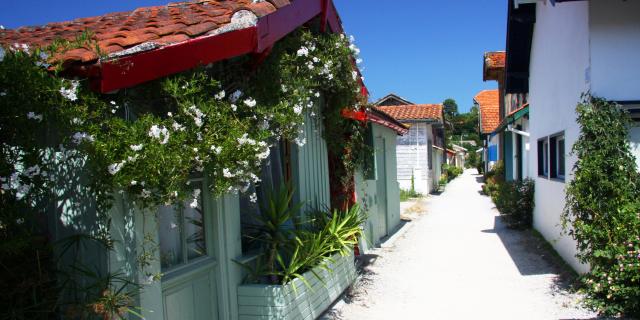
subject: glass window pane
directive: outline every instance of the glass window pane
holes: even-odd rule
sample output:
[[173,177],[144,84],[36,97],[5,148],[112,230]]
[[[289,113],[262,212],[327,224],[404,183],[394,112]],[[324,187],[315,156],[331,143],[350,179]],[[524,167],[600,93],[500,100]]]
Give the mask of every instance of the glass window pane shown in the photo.
[[544,175],[548,175],[548,166],[549,162],[548,149],[548,143],[545,141],[543,144],[543,160],[544,162],[543,167],[543,171]]
[[181,233],[182,225],[181,227],[180,209],[176,206],[163,206],[159,208],[158,220],[159,219],[160,256],[161,262],[161,268],[163,271],[171,268],[184,262],[183,259]]
[[560,176],[564,176],[565,172],[565,153],[564,155],[565,149],[565,143],[564,139],[560,139],[559,141],[558,139],[558,148],[557,152],[558,156],[558,175]]
[[259,248],[259,243],[254,240],[260,230],[260,223],[257,217],[260,213],[260,207],[267,205],[269,195],[283,186],[285,182],[284,169],[284,164],[288,158],[284,149],[286,142],[283,141],[274,143],[269,156],[262,164],[260,176],[260,181],[250,186],[244,193],[240,193],[241,232],[242,238],[242,253],[248,253]]
[[184,215],[184,227],[186,238],[187,259],[190,260],[203,256],[207,254],[205,236],[204,219],[202,203],[202,192],[201,183],[195,183],[194,190],[193,199],[185,202],[183,211]]

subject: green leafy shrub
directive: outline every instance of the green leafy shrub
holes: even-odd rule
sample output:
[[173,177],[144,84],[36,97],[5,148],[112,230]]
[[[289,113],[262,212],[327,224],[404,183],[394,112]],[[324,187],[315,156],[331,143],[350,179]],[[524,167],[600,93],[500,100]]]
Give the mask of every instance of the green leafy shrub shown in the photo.
[[522,181],[512,181],[495,184],[496,188],[491,194],[492,199],[508,227],[515,229],[523,229],[530,228],[532,224],[533,211],[534,205],[534,181],[530,179],[526,179]]
[[417,192],[414,190],[408,190],[400,189],[400,201],[406,201],[412,198],[417,198],[422,197],[422,194]]
[[415,198],[422,197],[422,194],[416,192],[415,187],[415,179],[413,174],[412,173],[411,180],[411,186],[410,190],[408,190],[400,189],[400,201],[406,201],[410,199],[411,198]]
[[505,181],[504,176],[504,167],[501,161],[499,161],[485,174],[485,183],[482,187],[483,192],[487,195],[491,196],[498,191],[499,185]]
[[634,157],[629,149],[628,128],[631,123],[627,114],[616,105],[601,99],[585,95],[582,102],[576,107],[581,133],[572,150],[578,159],[574,167],[575,178],[568,184],[566,191],[566,205],[563,215],[563,225],[577,242],[577,257],[581,262],[590,264],[591,271],[583,277],[588,297],[588,303],[605,315],[621,315],[640,318],[640,215],[640,191],[638,187],[639,178]]
[[463,173],[463,169],[458,167],[446,164],[442,164],[442,169],[443,175],[445,175],[446,177],[447,183]]
[[249,273],[247,282],[254,283],[277,284],[286,284],[294,279],[298,278],[307,283],[302,274],[318,266],[322,268],[326,267],[326,262],[335,254],[347,254],[357,243],[363,232],[362,226],[366,220],[366,213],[357,205],[342,211],[336,210],[332,211],[320,210],[308,213],[312,216],[309,221],[299,222],[299,204],[292,204],[292,194],[287,187],[281,187],[280,190],[270,195],[266,205],[262,207],[256,217],[258,224],[253,226],[257,231],[251,240],[255,241],[260,244],[260,254],[255,264],[241,264]]

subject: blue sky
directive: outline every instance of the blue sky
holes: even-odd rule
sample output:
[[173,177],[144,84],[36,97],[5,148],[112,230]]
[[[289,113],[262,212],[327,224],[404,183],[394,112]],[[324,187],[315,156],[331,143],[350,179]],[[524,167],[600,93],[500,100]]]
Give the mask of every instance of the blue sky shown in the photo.
[[[485,51],[504,50],[505,42],[507,0],[462,1],[440,0],[334,0],[342,19],[346,32],[355,36],[363,61],[365,82],[369,89],[372,101],[392,92],[416,103],[439,103],[450,97],[456,100],[461,111],[467,111],[472,104],[472,98],[479,90],[498,87],[496,82],[482,82],[482,56]],[[10,28],[27,25],[35,25],[132,9],[143,6],[165,4],[167,0],[3,0],[3,9],[0,13],[0,24]]]

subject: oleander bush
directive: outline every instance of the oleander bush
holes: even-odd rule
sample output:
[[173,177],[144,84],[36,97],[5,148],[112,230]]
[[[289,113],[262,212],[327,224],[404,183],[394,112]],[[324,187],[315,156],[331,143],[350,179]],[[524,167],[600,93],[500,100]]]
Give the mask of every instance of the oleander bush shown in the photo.
[[615,104],[586,94],[577,107],[577,121],[581,128],[580,135],[571,151],[578,159],[573,168],[575,177],[566,187],[566,205],[563,216],[563,226],[576,241],[578,250],[577,258],[590,266],[590,271],[583,276],[588,304],[606,316],[617,315],[640,318],[640,192],[638,185],[640,180],[634,157],[631,152],[628,137],[628,128],[632,124],[627,113]]

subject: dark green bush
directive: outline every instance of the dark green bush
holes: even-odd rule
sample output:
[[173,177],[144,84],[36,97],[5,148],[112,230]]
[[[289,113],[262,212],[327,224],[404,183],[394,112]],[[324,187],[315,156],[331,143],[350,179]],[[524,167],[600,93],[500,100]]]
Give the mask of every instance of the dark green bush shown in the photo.
[[485,183],[482,187],[483,192],[487,195],[491,196],[497,191],[500,184],[504,182],[504,168],[501,161],[498,161],[491,170],[488,171],[485,176]]
[[576,109],[581,132],[571,152],[579,158],[574,167],[575,178],[568,184],[566,191],[566,205],[563,217],[563,225],[577,242],[578,260],[590,265],[591,271],[583,277],[589,304],[605,315],[622,315],[632,317],[640,317],[640,215],[640,192],[638,185],[640,178],[638,174],[634,157],[629,147],[628,128],[631,124],[628,115],[615,104],[586,95]]
[[530,228],[532,224],[533,211],[534,205],[534,181],[530,179],[526,179],[522,181],[515,181],[503,182],[496,184],[497,188],[491,194],[492,199],[508,227],[514,229],[523,229]]
[[463,169],[458,167],[446,164],[442,164],[442,171],[446,176],[447,182],[452,180],[454,179],[458,176],[463,173]]

